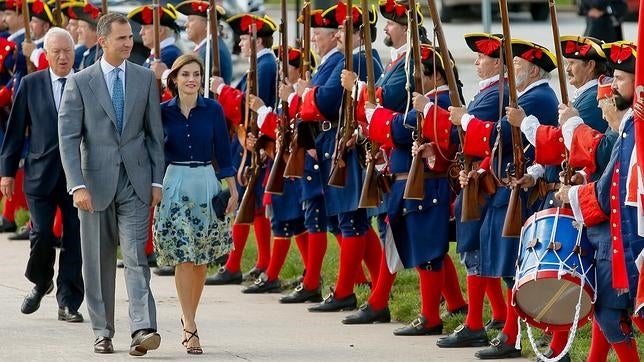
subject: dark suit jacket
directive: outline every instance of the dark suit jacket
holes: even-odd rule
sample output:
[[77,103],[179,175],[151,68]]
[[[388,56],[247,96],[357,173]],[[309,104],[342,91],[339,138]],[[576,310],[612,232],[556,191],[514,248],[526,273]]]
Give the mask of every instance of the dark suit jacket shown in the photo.
[[18,89],[9,118],[6,134],[0,153],[0,177],[15,177],[25,144],[26,133],[29,134],[28,151],[25,161],[24,193],[28,194],[45,196],[52,192],[63,170],[58,145],[58,121],[49,68],[31,74],[23,78]]

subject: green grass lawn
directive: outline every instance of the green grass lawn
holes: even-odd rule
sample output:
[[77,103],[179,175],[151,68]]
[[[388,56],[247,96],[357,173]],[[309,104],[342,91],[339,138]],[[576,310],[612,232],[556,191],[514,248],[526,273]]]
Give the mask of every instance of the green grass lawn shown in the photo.
[[[398,273],[392,292],[390,303],[392,318],[403,323],[407,323],[411,321],[419,314],[420,308],[419,286],[417,273],[413,270],[405,270]],[[326,295],[329,287],[335,283],[338,264],[339,250],[334,237],[329,233],[328,249],[324,261],[322,273],[325,289],[322,294]],[[283,283],[291,281],[301,275],[303,269],[300,256],[294,241],[285,264],[279,276]],[[575,341],[570,353],[572,361],[585,361],[590,347],[590,322],[577,332]],[[252,232],[242,258],[242,272],[251,269],[256,259],[256,245]],[[450,255],[454,261],[459,275],[461,287],[465,296],[465,271],[455,251],[455,244],[451,243]],[[535,356],[530,345],[524,325],[522,325],[522,343],[524,357]],[[463,322],[463,317],[454,317],[444,321],[445,332],[450,332]],[[369,288],[360,286],[355,289],[360,304],[366,300],[369,294]],[[638,348],[640,355],[644,357],[644,339],[641,335],[637,335]],[[484,313],[484,321],[490,320],[490,309],[486,301]],[[608,361],[618,361],[612,351]],[[489,332],[490,339],[496,336],[496,332]],[[541,334],[536,330],[537,335]],[[338,328],[343,328],[339,324]],[[215,271],[214,267],[211,272]]]

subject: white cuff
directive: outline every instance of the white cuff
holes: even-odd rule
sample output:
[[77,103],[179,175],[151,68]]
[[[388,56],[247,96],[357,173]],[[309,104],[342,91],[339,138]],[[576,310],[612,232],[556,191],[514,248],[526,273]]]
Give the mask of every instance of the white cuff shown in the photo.
[[85,189],[86,187],[86,185],[80,185],[73,187],[69,192],[70,196],[71,195],[77,190],[81,189]]
[[371,124],[370,123],[375,112],[377,108],[382,108],[381,106],[377,106],[374,108],[366,108],[365,106],[365,113],[367,121],[367,124]]
[[226,85],[223,83],[219,85],[216,90],[216,94],[219,95],[220,95],[220,94],[223,89],[223,87]]
[[152,183],[152,187],[163,188],[163,185],[158,183]]
[[40,55],[45,51],[41,48],[36,48],[31,54],[29,60],[30,60],[33,65],[34,63],[36,70],[39,66],[39,63]]
[[425,106],[423,110],[423,115],[426,119],[427,118],[431,109],[431,107],[435,104],[431,101],[429,101]]
[[526,172],[531,176],[532,176],[535,181],[540,178],[542,178],[545,173],[545,167],[538,163],[534,163],[534,164],[528,167]]
[[474,116],[467,113],[466,113],[462,116],[461,121],[461,126],[463,130],[463,131],[467,131],[467,128],[469,123],[474,117]]
[[536,146],[536,135],[537,129],[540,125],[539,120],[535,116],[531,115],[524,118],[521,124],[520,128],[522,132],[526,137],[529,142],[534,146]]
[[312,89],[310,88],[308,88],[308,87],[304,89],[302,93],[301,98],[303,99],[307,93]]
[[167,79],[171,71],[171,69],[167,69],[163,71],[161,78],[162,85],[165,87],[167,87]]
[[579,125],[583,124],[583,120],[580,117],[576,116],[572,117],[562,125],[562,132],[564,140],[565,147],[569,150],[571,150],[572,140],[573,135],[575,130]]
[[[361,95],[364,88],[365,86],[366,88],[366,83],[362,81],[358,81],[354,86],[351,93],[353,99],[357,101],[356,97],[359,97],[360,93]],[[354,92],[356,85],[357,87],[357,92]]]
[[264,105],[259,109],[257,111],[257,125],[260,130],[262,126],[266,119],[266,117],[272,110],[272,108],[265,105]]
[[569,202],[570,200],[570,206],[573,212],[576,221],[582,224],[584,223],[583,215],[580,207],[579,202],[578,193],[579,185],[575,185],[570,188],[568,192]]
[[293,100],[297,95],[297,93],[296,92],[292,92],[288,97],[287,101],[290,106]]

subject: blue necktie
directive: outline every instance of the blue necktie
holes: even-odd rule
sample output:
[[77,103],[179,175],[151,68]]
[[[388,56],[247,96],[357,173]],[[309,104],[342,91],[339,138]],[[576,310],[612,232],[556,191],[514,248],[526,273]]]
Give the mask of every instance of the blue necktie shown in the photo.
[[122,83],[119,75],[121,70],[120,68],[113,69],[114,75],[112,87],[112,102],[114,109],[116,117],[116,125],[119,135],[122,131],[123,125],[124,99],[124,92]]

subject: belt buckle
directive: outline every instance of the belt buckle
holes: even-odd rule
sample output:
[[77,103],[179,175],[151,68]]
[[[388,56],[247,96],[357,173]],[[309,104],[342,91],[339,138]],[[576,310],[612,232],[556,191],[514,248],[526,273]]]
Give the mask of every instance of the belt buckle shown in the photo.
[[332,125],[330,121],[326,120],[322,122],[322,126],[321,127],[322,131],[329,131],[332,127]]
[[194,168],[198,167],[198,164],[195,162],[190,162],[189,165],[190,168]]

